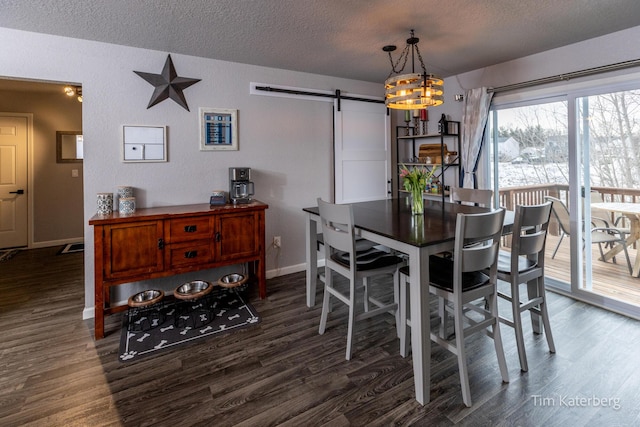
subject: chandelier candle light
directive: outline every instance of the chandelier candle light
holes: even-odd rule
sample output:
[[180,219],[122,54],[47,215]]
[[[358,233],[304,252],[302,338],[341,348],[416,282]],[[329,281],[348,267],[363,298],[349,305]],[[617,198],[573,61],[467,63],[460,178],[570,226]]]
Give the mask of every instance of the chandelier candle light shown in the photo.
[[412,214],[417,215],[422,215],[424,212],[424,203],[423,194],[429,181],[436,171],[436,167],[434,167],[429,170],[424,167],[414,167],[410,169],[403,164],[400,171],[400,177],[402,180],[404,188],[410,193],[410,195]]
[[[392,69],[391,73],[385,82],[385,104],[389,109],[418,110],[443,104],[443,80],[432,74],[428,74],[418,46],[419,38],[414,37],[414,30],[411,30],[411,37],[406,41],[406,45],[396,62],[394,63],[391,53],[396,50],[396,45],[388,45],[383,47],[383,51],[388,53]],[[402,74],[410,54],[411,52],[412,66],[412,73]],[[415,57],[416,53],[423,73],[415,73]],[[402,66],[398,67],[401,62]]]

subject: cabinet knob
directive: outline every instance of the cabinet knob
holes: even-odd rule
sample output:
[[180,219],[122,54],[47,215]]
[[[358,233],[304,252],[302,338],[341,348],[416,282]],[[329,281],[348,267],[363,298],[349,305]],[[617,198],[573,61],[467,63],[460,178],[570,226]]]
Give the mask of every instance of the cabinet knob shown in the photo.
[[192,233],[197,231],[197,226],[195,225],[189,225],[184,227],[184,231],[188,233]]
[[184,253],[184,257],[189,259],[190,258],[196,258],[198,253],[196,252],[198,251],[188,251]]
[[216,242],[220,242],[221,240],[221,234],[220,232],[216,232],[214,238],[214,239]]
[[159,240],[158,238],[158,249],[160,249],[160,250],[164,248],[164,241],[161,237]]

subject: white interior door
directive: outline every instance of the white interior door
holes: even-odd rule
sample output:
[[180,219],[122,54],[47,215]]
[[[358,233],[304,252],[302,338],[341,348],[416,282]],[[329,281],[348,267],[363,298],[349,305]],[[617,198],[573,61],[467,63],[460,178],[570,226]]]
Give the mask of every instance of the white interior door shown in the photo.
[[340,100],[340,111],[338,111],[336,99],[334,106],[334,120],[335,126],[334,145],[335,203],[348,203],[382,199],[390,197],[391,158],[390,139],[390,119],[386,112],[385,104],[358,101]]
[[27,174],[27,150],[28,134],[27,117],[0,116],[0,248],[22,247],[28,245],[28,233]]

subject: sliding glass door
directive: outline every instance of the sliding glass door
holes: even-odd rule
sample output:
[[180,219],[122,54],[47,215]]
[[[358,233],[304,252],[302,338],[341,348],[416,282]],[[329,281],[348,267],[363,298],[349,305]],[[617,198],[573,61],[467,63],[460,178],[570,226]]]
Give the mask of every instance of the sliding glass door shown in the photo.
[[640,234],[640,90],[627,84],[614,90],[582,88],[562,96],[523,101],[502,104],[494,98],[489,124],[488,178],[498,197],[499,205],[511,210],[520,204],[536,204],[551,199],[555,201],[546,248],[546,282],[548,287],[607,308],[640,318],[640,260],[636,267]]
[[634,266],[637,255],[636,239],[640,217],[640,208],[636,217],[633,212],[640,201],[640,90],[624,90],[580,97],[576,98],[578,146],[582,149],[581,162],[581,185],[584,190],[584,213],[585,229],[592,228],[590,233],[585,232],[583,289],[596,295],[631,304],[640,306],[640,280],[637,269],[630,274],[627,260]]
[[[527,105],[517,105],[493,110],[490,119],[489,131],[493,141],[490,159],[491,180],[495,193],[498,194],[499,205],[512,211],[518,205],[542,204],[549,196],[566,205],[568,201],[569,178],[567,108],[567,101],[563,99],[551,99],[546,102]],[[562,284],[568,289],[571,282],[571,246],[567,235],[560,224],[554,218],[547,244],[546,276]]]

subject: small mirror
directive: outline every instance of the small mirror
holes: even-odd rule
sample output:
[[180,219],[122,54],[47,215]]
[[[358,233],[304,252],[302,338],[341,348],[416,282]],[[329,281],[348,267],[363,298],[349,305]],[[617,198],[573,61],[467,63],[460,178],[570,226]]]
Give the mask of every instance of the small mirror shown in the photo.
[[56,137],[57,143],[56,147],[57,163],[83,163],[83,136],[81,131],[56,131]]

